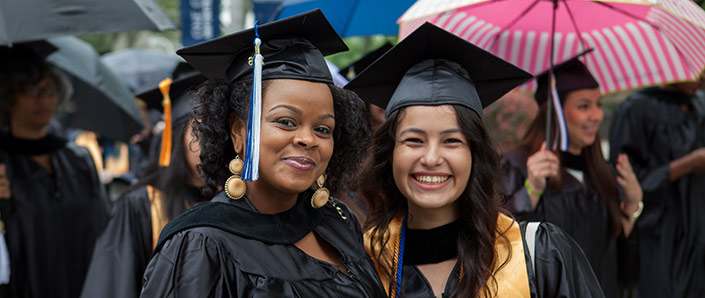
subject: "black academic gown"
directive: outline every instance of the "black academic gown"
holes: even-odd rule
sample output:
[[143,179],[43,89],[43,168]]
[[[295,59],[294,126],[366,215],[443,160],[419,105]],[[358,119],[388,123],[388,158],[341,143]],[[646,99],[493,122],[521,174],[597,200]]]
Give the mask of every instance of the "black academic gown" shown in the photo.
[[[626,153],[641,184],[644,194],[644,211],[636,223],[636,230],[639,234],[639,242],[641,265],[639,288],[639,297],[705,297],[705,209],[705,173],[691,173],[674,182],[670,182],[670,162],[686,155],[695,149],[705,147],[705,111],[702,98],[694,98],[665,91],[655,88],[649,88],[637,92],[620,105],[614,114],[610,137],[611,148],[610,161],[615,162],[619,153]],[[681,110],[680,104],[693,105],[694,113],[688,115]]]
[[[133,298],[139,296],[142,285],[142,279],[144,271],[151,257],[154,240],[153,233],[152,216],[147,186],[140,186],[125,193],[114,204],[108,224],[96,243],[91,262],[81,295],[85,298],[99,297],[104,298]],[[194,203],[204,202],[205,198],[193,194]],[[194,192],[190,187],[186,191]]]
[[[597,280],[591,270],[590,265],[577,244],[559,228],[549,223],[541,223],[537,229],[535,239],[535,274],[531,267],[531,257],[525,240],[523,239],[526,268],[528,274],[530,294],[532,298],[550,298],[555,297],[568,298],[587,297],[594,298],[604,297]],[[405,264],[402,269],[402,286],[404,297],[409,298],[425,298],[434,297],[432,288],[417,266]],[[447,281],[442,298],[450,297],[453,288],[457,287],[460,267],[457,262]],[[521,235],[525,234],[527,222],[520,222]]]
[[530,199],[524,186],[524,182],[527,176],[526,164],[529,154],[524,148],[519,147],[503,154],[503,164],[506,202],[505,207],[521,221],[533,221],[548,222],[556,225],[565,231],[580,246],[590,262],[591,266],[601,285],[606,297],[618,297],[618,280],[628,281],[630,276],[617,276],[621,266],[636,266],[636,264],[619,263],[618,248],[623,249],[626,256],[638,253],[630,249],[627,241],[618,242],[618,238],[610,237],[611,230],[611,223],[607,206],[595,188],[591,186],[586,176],[584,184],[568,173],[563,172],[563,183],[562,190],[558,192],[548,188],[541,197],[535,210],[532,210]]
[[[154,255],[145,272],[145,283],[140,297],[379,297],[383,297],[384,293],[371,261],[363,249],[362,234],[358,223],[354,216],[342,205],[342,211],[347,219],[342,219],[336,209],[329,205],[316,210],[310,206],[311,191],[300,194],[298,203],[290,210],[274,215],[257,213],[245,198],[236,201],[228,199],[223,192],[216,195],[210,203],[195,207],[170,222],[163,230]],[[342,257],[342,262],[351,274],[344,273],[336,266],[310,257],[292,244],[312,230],[338,250]]]
[[152,231],[150,207],[150,203],[146,187],[138,187],[127,192],[114,203],[108,224],[96,243],[96,245],[86,279],[82,289],[81,297],[101,297],[105,298],[116,297],[133,298],[138,296],[141,288],[142,275],[152,254]]
[[0,151],[0,161],[7,166],[7,176],[11,183],[12,196],[10,200],[0,200],[0,209],[6,230],[6,239],[11,262],[10,297],[62,297],[73,298],[78,297],[88,268],[94,245],[108,218],[108,208],[107,197],[98,177],[93,161],[87,149],[68,143],[50,152],[52,165],[55,172],[51,174],[27,155],[8,151]]

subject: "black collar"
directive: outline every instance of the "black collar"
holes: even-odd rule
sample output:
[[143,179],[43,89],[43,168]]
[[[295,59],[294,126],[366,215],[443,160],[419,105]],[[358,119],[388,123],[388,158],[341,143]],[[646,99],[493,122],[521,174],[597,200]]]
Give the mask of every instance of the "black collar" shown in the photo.
[[39,155],[51,153],[65,146],[67,142],[67,139],[52,135],[47,135],[41,139],[35,140],[17,138],[8,133],[2,133],[0,136],[0,150],[3,151],[14,154]]
[[567,168],[584,172],[586,167],[582,156],[574,155],[568,152],[562,152],[561,155],[563,164],[565,168]]
[[299,195],[296,205],[287,211],[275,214],[263,214],[256,211],[244,208],[235,204],[223,202],[224,192],[218,193],[210,203],[198,205],[186,211],[169,222],[162,231],[154,253],[158,252],[165,241],[178,232],[197,227],[213,227],[239,236],[256,240],[269,244],[291,244],[301,239],[319,225],[322,219],[322,211],[312,207],[310,201],[313,191],[307,190]]
[[458,221],[453,222],[436,228],[426,230],[418,229],[406,229],[405,243],[404,248],[404,265],[410,265],[432,264],[436,263],[457,257],[458,253],[457,248],[457,242],[459,227]]

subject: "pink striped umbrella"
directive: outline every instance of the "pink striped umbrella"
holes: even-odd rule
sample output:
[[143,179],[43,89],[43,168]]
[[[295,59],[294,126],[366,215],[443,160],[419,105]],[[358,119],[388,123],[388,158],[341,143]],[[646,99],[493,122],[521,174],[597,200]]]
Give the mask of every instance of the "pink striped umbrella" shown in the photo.
[[[589,48],[595,48],[594,52],[584,61],[601,83],[601,92],[606,93],[671,82],[695,80],[705,66],[705,12],[691,0],[637,0],[615,1],[570,0],[451,0],[419,0],[399,19],[401,39],[427,20],[535,74],[549,68],[552,42],[554,51],[554,65]],[[554,2],[556,6],[555,19],[555,32],[552,39],[551,27]],[[533,88],[533,82],[521,87],[526,89]]]

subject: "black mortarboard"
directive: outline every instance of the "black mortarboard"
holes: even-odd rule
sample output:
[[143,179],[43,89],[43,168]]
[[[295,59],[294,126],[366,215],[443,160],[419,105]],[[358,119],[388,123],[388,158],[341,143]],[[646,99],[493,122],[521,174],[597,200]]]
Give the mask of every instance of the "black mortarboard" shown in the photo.
[[[173,103],[172,113],[175,123],[184,117],[189,116],[190,112],[190,101],[194,94],[192,89],[196,88],[199,84],[207,79],[193,68],[193,67],[186,63],[180,63],[172,73],[172,82],[169,91],[170,98]],[[145,101],[148,107],[163,112],[163,105],[162,107],[163,96],[159,88],[157,87],[139,94],[135,96]]]
[[[316,9],[312,11],[262,25],[257,28],[261,42],[260,47],[264,62],[262,70],[262,80],[273,79],[297,79],[327,83],[332,83],[332,79],[326,63],[323,56],[347,50],[347,47],[320,10]],[[256,36],[253,28],[180,49],[176,52],[209,79],[226,78],[232,81],[252,78],[252,67],[249,62],[254,53],[253,41]]]
[[531,78],[530,74],[494,55],[430,23],[425,23],[386,53],[351,81],[346,87],[358,93],[361,98],[386,110],[386,116],[400,108],[413,105],[434,105],[455,104],[465,106],[482,115],[482,108],[493,102],[513,88]]
[[[556,88],[559,95],[573,91],[583,89],[593,89],[599,87],[599,83],[595,79],[585,65],[581,62],[579,58],[591,52],[593,49],[588,49],[569,59],[554,66],[554,76],[556,79]],[[546,101],[548,95],[549,85],[549,72],[546,70],[536,76],[537,84],[537,88],[534,96],[537,102],[540,104]]]
[[376,60],[394,46],[387,42],[378,48],[364,55],[363,57],[344,68],[339,71],[339,73],[348,79],[352,79],[356,74],[362,71],[370,65]]

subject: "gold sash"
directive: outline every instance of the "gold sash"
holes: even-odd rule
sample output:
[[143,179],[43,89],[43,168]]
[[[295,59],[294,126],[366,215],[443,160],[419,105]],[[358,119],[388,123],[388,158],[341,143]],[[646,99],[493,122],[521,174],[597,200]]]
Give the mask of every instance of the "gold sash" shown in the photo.
[[163,227],[167,224],[169,220],[166,215],[162,207],[163,206],[162,201],[165,198],[162,192],[150,185],[147,185],[147,191],[150,202],[150,208],[151,214],[153,249],[156,245],[160,234]]
[[[530,297],[530,293],[527,269],[525,259],[522,237],[519,226],[516,221],[502,214],[498,215],[498,225],[501,231],[505,231],[505,235],[509,241],[511,248],[511,257],[502,268],[498,268],[507,257],[509,253],[507,243],[499,236],[495,243],[496,259],[500,261],[495,263],[494,275],[496,282],[496,289],[493,282],[489,287],[494,294],[492,297]],[[387,232],[383,237],[389,240],[382,253],[383,260],[389,260],[384,264],[378,264],[371,251],[370,230],[364,234],[365,248],[372,258],[379,276],[389,296],[391,283],[389,273],[395,264],[393,260],[396,248],[396,241],[401,229],[401,224],[405,213],[400,210],[390,222]],[[381,241],[377,241],[376,252],[380,253],[380,245]]]

